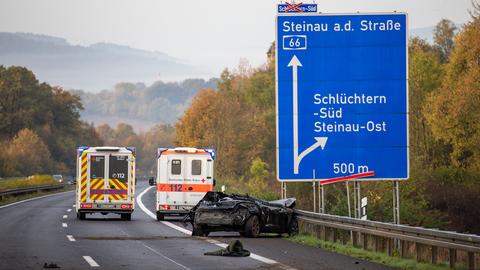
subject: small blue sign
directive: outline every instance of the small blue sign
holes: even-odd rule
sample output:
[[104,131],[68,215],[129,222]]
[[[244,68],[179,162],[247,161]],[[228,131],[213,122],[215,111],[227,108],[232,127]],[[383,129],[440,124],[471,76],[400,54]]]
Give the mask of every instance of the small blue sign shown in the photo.
[[297,12],[304,13],[316,13],[317,11],[317,4],[304,4],[300,3],[298,4],[294,4],[287,3],[285,4],[279,4],[278,7],[278,13],[293,13]]
[[277,14],[277,54],[277,177],[279,181],[307,181],[327,179],[367,172],[375,171],[375,179],[409,179],[408,119],[407,14],[401,13],[389,14],[357,14],[339,15],[317,14]]

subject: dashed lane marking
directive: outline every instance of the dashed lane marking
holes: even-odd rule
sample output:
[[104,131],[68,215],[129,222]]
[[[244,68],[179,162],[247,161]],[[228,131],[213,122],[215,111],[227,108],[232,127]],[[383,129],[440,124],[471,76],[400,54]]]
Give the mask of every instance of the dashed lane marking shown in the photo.
[[63,215],[63,219],[67,219],[69,217],[67,215]]
[[68,235],[66,236],[70,242],[75,242],[76,241],[72,235]]
[[95,260],[94,261],[92,257],[88,256],[83,256],[83,257],[88,264],[92,267],[98,267],[100,266]]
[[[268,264],[272,265],[276,265],[283,269],[295,270],[295,268],[282,264],[276,261],[259,255],[251,252],[250,256],[252,259]],[[147,188],[137,196],[137,202],[142,211],[146,214],[152,218],[156,220],[156,215],[146,208],[142,201],[143,195],[149,191],[153,186]],[[169,227],[191,236],[191,231],[184,228],[178,226],[170,222],[166,221],[162,221],[161,223]],[[206,239],[207,242],[214,244],[220,247],[224,248],[229,245],[212,239]]]
[[71,212],[72,209],[67,209],[67,212]]
[[66,228],[67,227],[68,227],[67,223],[62,223],[62,227]]

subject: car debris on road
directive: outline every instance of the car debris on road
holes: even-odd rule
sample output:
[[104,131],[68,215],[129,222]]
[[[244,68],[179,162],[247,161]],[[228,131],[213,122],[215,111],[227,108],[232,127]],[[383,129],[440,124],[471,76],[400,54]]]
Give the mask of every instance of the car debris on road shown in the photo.
[[214,251],[209,252],[205,252],[204,255],[217,256],[238,257],[245,257],[250,256],[250,251],[246,250],[243,248],[243,244],[238,240],[233,240],[235,241],[231,241],[227,247]]
[[290,198],[268,202],[251,197],[247,195],[238,195],[234,194],[230,195],[220,192],[208,192],[191,211],[187,215],[184,219],[184,222],[189,222],[193,225],[192,236],[208,236],[209,232],[222,231],[232,231],[239,232],[241,236],[254,237],[258,237],[260,233],[277,233],[281,234],[286,233],[293,235],[298,233],[298,223],[294,209],[296,198]]

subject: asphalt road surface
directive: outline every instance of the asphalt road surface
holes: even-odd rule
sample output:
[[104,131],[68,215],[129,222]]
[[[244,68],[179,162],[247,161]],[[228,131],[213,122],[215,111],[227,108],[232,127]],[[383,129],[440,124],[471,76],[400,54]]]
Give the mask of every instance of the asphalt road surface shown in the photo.
[[[99,214],[87,215],[87,220],[77,220],[74,206],[75,192],[61,193],[6,206],[0,207],[0,269],[43,269],[45,264],[63,269],[181,269],[185,270],[192,269],[389,269],[383,266],[322,250],[290,242],[279,237],[262,237],[255,239],[241,238],[237,233],[214,233],[208,238],[190,237],[190,227],[185,227],[177,220],[158,222],[155,218],[155,190],[143,182],[138,182],[136,207],[131,221],[122,221],[115,213],[104,216]],[[252,251],[252,256],[241,258],[209,256],[202,255],[207,251],[217,250],[233,239],[241,239],[245,249]]]

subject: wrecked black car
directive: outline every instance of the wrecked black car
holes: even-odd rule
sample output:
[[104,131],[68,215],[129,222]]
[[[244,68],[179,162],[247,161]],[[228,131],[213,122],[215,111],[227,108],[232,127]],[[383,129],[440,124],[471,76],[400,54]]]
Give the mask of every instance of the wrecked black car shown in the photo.
[[282,233],[294,234],[298,233],[298,222],[293,209],[295,205],[295,198],[291,198],[269,202],[242,195],[230,195],[220,192],[207,192],[195,207],[193,207],[183,221],[185,222],[189,221],[193,227],[192,236],[208,236],[209,232],[222,231],[232,231],[239,232],[242,236],[253,237],[257,237],[261,233]]

